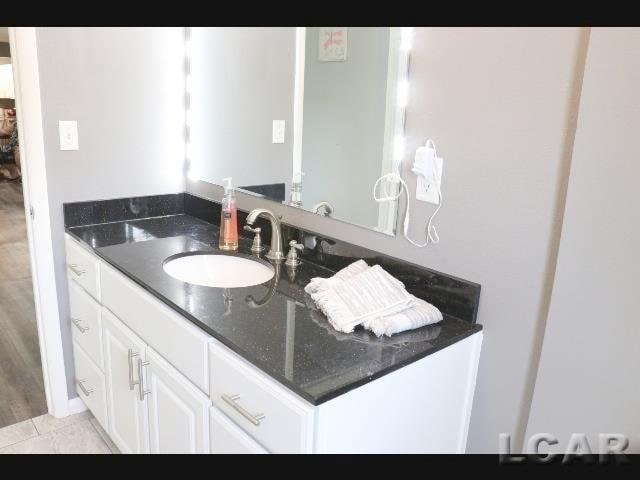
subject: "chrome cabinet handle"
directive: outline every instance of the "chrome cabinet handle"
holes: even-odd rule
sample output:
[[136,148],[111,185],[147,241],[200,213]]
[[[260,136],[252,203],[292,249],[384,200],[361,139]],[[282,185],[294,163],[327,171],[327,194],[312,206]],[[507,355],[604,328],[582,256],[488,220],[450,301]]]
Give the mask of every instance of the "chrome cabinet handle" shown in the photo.
[[138,371],[139,381],[138,379],[139,395],[140,401],[144,401],[146,395],[152,392],[149,390],[145,390],[144,386],[143,367],[148,365],[151,363],[148,361],[144,361],[139,358],[138,361]]
[[86,273],[86,271],[81,269],[77,264],[68,264],[68,266],[77,276],[81,276]]
[[236,402],[240,399],[240,395],[236,394],[232,395],[222,394],[221,397],[224,401],[232,407],[239,413],[254,425],[259,427],[261,420],[265,419],[265,415],[261,413],[257,414],[252,414]]
[[138,381],[134,381],[133,374],[133,358],[139,356],[139,353],[134,352],[132,348],[128,348],[128,360],[129,386],[130,390],[133,390],[135,385],[139,384],[139,379]]
[[86,396],[90,396],[91,392],[92,394],[94,390],[90,388],[87,389],[84,385],[84,383],[87,381],[85,380],[78,380],[77,379],[76,384],[78,387]]
[[73,317],[71,317],[71,320],[72,322],[82,334],[89,330],[91,328],[89,327],[83,327],[81,324],[81,320]]

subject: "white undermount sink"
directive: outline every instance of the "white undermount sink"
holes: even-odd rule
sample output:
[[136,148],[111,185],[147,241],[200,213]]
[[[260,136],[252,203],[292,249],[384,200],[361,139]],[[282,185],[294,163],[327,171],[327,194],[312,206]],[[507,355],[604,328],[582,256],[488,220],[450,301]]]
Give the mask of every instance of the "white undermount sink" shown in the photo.
[[266,263],[242,256],[204,253],[197,252],[189,254],[171,257],[164,262],[163,269],[169,275],[184,282],[192,284],[212,287],[229,288],[245,287],[259,284],[269,281],[275,274],[273,267]]

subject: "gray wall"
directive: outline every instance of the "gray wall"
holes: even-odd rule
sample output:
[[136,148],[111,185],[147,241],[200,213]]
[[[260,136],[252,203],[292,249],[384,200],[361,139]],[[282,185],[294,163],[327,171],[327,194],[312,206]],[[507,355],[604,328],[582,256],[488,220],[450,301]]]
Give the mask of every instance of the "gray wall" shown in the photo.
[[387,68],[389,49],[389,27],[349,27],[348,32],[347,60],[339,62],[319,62],[318,57],[319,27],[308,27],[306,34],[302,152],[303,187],[302,196],[305,207],[309,208],[321,201],[329,201],[334,207],[334,217],[354,223],[374,227],[378,225],[378,205],[372,197],[371,189],[377,179],[381,176],[386,106]]
[[[230,28],[192,28],[192,66],[193,85],[191,97],[192,121],[191,134],[192,158],[200,177],[220,185],[222,178],[232,176],[236,186],[244,186],[286,182],[287,198],[292,175],[293,107],[295,60],[295,28]],[[272,120],[286,120],[285,144],[272,144]]]
[[[520,439],[525,429],[533,379],[530,372],[537,359],[550,288],[549,281],[555,259],[573,136],[572,125],[576,114],[585,43],[585,29],[572,28],[416,28],[414,36],[410,77],[410,99],[407,114],[407,157],[404,163],[406,172],[412,152],[429,137],[433,138],[444,161],[443,190],[444,202],[436,221],[442,242],[423,249],[414,248],[401,236],[391,237],[268,202],[270,208],[283,214],[283,220],[483,284],[478,320],[485,330],[468,442],[468,452],[497,452],[499,433],[510,433]],[[412,200],[412,237],[418,240],[424,233],[424,224],[434,207]],[[199,182],[188,182],[189,191],[219,199],[221,189]],[[267,204],[263,200],[239,196],[241,209]],[[408,181],[412,193],[416,182]]]
[[561,442],[548,450],[564,452],[570,433],[587,432],[592,450],[597,451],[598,433],[622,433],[631,436],[628,453],[640,453],[640,414],[640,385],[636,371],[639,363],[640,328],[638,324],[638,296],[640,228],[636,205],[640,173],[638,131],[640,112],[640,59],[637,54],[640,44],[640,29],[598,29],[591,33],[564,221],[556,274],[540,366],[527,434],[546,432],[555,434]]
[[[177,192],[184,190],[183,160],[184,156],[183,57],[183,37],[181,28],[37,28],[37,40],[47,177],[59,306],[70,397],[75,397],[71,335],[68,317],[68,297],[65,271],[63,213],[63,202]],[[59,151],[58,120],[78,120],[79,151]]]

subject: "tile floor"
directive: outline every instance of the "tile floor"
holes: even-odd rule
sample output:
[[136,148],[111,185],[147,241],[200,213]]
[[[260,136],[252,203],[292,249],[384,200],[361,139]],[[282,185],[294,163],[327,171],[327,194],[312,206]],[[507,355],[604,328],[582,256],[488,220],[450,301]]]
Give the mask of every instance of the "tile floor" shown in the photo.
[[104,454],[119,453],[118,449],[112,442],[94,417],[88,411],[58,419],[46,414],[5,427],[0,429],[0,454]]

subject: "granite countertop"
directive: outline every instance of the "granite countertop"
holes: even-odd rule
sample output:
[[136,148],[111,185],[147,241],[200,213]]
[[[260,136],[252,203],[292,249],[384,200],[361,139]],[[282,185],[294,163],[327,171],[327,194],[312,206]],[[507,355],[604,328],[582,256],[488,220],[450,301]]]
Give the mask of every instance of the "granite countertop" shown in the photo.
[[[271,281],[257,286],[227,289],[200,286],[184,283],[163,272],[162,263],[170,256],[189,251],[217,251],[219,227],[187,214],[165,216],[65,228],[67,233],[89,246],[97,255],[203,330],[224,344],[271,377],[313,404],[317,405],[459,341],[481,330],[482,326],[445,314],[443,322],[385,338],[378,338],[363,329],[347,334],[335,331],[303,289],[312,277],[330,277],[335,271],[321,264],[304,260],[295,270],[282,264]],[[239,253],[250,255],[251,239],[240,238]]]

